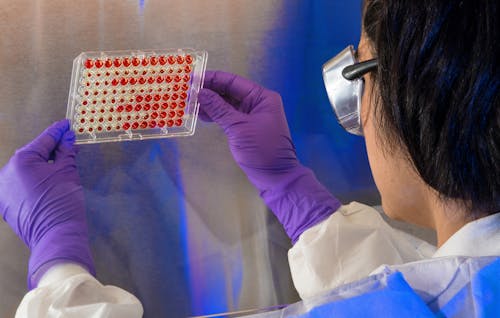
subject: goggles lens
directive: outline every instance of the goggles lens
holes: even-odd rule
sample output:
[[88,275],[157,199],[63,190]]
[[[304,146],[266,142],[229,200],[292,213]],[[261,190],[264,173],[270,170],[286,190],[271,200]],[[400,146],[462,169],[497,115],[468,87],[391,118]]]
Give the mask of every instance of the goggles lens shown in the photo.
[[350,133],[363,136],[360,114],[361,100],[364,87],[364,83],[362,78],[348,80],[343,77],[342,72],[345,68],[358,62],[355,57],[353,45],[346,48],[336,56],[323,65],[323,79],[330,102],[338,121],[344,129]]

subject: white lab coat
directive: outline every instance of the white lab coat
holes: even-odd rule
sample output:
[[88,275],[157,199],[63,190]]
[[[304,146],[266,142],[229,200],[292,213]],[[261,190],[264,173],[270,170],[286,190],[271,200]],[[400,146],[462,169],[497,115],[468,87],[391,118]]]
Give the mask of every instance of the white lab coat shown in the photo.
[[[419,239],[391,227],[383,220],[378,211],[368,206],[354,202],[342,207],[327,219],[305,231],[289,252],[289,261],[293,280],[298,293],[303,299],[315,296],[344,284],[390,269],[401,270],[411,286],[418,285],[426,290],[434,290],[444,294],[450,276],[455,277],[464,262],[464,258],[474,260],[475,257],[500,255],[500,213],[471,222],[458,231],[439,249]],[[37,288],[29,292],[23,299],[16,313],[16,317],[72,317],[79,318],[116,317],[129,318],[142,316],[143,310],[139,301],[132,295],[116,287],[102,285],[82,268],[72,264],[55,265],[42,278]],[[471,276],[463,269],[458,279],[466,282]],[[422,281],[420,273],[425,273],[428,277]]]
[[343,206],[325,221],[305,231],[294,246],[289,252],[289,261],[294,284],[302,299],[311,297],[345,284],[379,272],[388,265],[392,268],[418,268],[429,263],[439,263],[443,272],[436,268],[435,277],[441,277],[453,268],[457,268],[457,259],[464,257],[500,256],[500,213],[485,217],[467,224],[448,239],[439,249],[416,237],[390,227],[376,210],[360,203],[354,202],[346,206]]

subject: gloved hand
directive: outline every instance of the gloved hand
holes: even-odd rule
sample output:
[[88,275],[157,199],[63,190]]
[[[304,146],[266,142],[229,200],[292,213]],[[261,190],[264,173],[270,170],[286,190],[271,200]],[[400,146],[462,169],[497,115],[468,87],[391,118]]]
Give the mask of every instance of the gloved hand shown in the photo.
[[71,262],[84,266],[91,274],[96,275],[89,247],[83,188],[80,183],[75,160],[76,153],[73,145],[75,138],[74,133],[69,130],[69,123],[66,119],[53,124],[34,140],[30,143],[18,150],[5,167],[0,170],[0,211],[4,219],[31,250],[28,271],[28,288],[36,288],[39,280],[48,269],[56,263]]
[[200,117],[207,121],[213,120],[224,129],[233,157],[252,183],[258,189],[263,200],[278,218],[294,244],[302,232],[326,218],[339,208],[340,203],[315,177],[312,171],[300,164],[296,156],[295,148],[291,139],[280,95],[239,76],[219,71],[213,72],[207,71],[205,75],[204,88],[200,92],[198,97],[200,104]]

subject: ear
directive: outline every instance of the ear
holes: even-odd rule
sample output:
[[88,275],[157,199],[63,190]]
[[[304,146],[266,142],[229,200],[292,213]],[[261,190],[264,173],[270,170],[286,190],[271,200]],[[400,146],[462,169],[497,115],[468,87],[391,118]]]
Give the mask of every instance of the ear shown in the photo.
[[360,116],[362,126],[364,131],[366,129],[370,130],[371,128],[368,126],[374,126],[374,122],[375,118],[374,113],[376,108],[375,103],[377,102],[375,85],[376,85],[371,74],[367,74],[363,77],[364,79],[364,87],[362,99],[361,103]]

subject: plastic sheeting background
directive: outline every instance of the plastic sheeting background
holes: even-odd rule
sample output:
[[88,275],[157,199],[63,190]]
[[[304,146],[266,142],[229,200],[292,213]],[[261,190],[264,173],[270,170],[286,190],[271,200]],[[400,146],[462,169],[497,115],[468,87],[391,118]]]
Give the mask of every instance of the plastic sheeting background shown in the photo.
[[[247,76],[282,94],[288,119],[300,159],[317,173],[320,180],[345,202],[355,199],[365,203],[377,203],[378,199],[369,170],[362,139],[347,134],[335,121],[322,83],[321,65],[348,44],[356,44],[359,38],[361,1],[212,0],[208,1],[138,0],[38,0],[1,1],[0,6],[0,143],[0,165],[4,165],[16,149],[33,138],[52,122],[65,116],[72,61],[81,51],[153,48],[179,48],[192,47],[209,51],[208,68],[225,70]],[[77,162],[86,194],[91,243],[99,278],[103,283],[120,286],[135,294],[143,302],[146,317],[167,317],[205,314],[294,302],[298,299],[291,282],[286,255],[290,243],[277,221],[267,210],[252,187],[232,159],[223,134],[217,125],[199,122],[196,134],[188,138],[81,146]],[[25,291],[26,266],[29,252],[2,221],[0,227],[0,317],[11,316]]]

